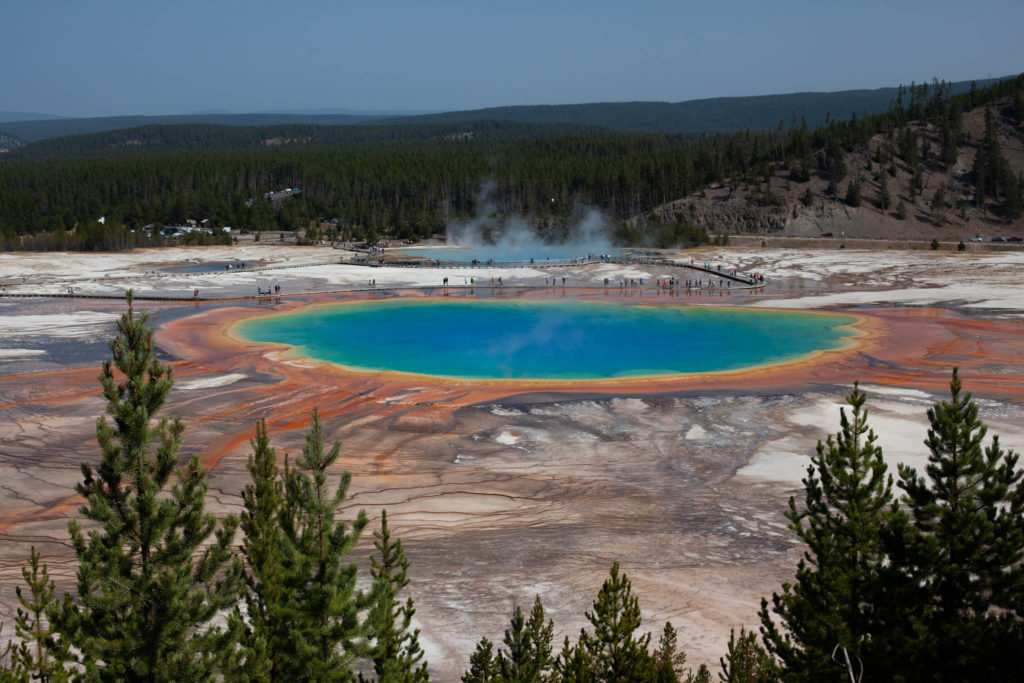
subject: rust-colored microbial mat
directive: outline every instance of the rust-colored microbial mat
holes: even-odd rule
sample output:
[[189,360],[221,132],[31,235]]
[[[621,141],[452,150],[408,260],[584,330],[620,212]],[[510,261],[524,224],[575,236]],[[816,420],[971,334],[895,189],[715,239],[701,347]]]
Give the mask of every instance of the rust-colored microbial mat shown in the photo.
[[[360,373],[292,357],[279,347],[240,341],[231,328],[246,317],[380,295],[352,294],[285,298],[270,306],[222,303],[190,309],[152,307],[165,318],[157,332],[158,346],[174,366],[177,384],[165,413],[183,417],[188,425],[182,455],[198,452],[211,473],[210,507],[219,514],[238,510],[255,422],[264,417],[280,456],[299,452],[312,409],[319,408],[329,436],[344,441],[341,465],[354,474],[348,512],[361,508],[374,516],[385,506],[410,558],[411,590],[429,659],[440,680],[456,680],[478,637],[499,638],[514,600],[526,605],[539,593],[561,632],[577,631],[609,565],[618,559],[633,580],[648,627],[657,631],[668,618],[676,625],[691,662],[715,662],[732,626],[753,626],[759,599],[790,578],[799,552],[781,514],[818,439],[836,430],[835,407],[855,379],[865,386],[884,446],[911,459],[925,433],[924,409],[946,391],[952,366],[960,366],[966,384],[992,411],[994,431],[1012,430],[1024,397],[1024,324],[1016,319],[980,319],[942,308],[869,307],[840,310],[858,317],[859,335],[847,349],[817,353],[801,361],[737,372],[638,380],[569,382],[474,382],[390,373]],[[73,564],[65,527],[81,501],[73,492],[82,460],[98,460],[93,427],[103,408],[95,366],[0,376],[0,409],[3,413],[2,578],[7,593],[32,543],[40,548],[63,588],[72,587]],[[368,534],[358,554],[363,562],[371,549]],[[576,296],[602,298],[599,289]],[[441,292],[414,292],[410,296],[440,296]]]

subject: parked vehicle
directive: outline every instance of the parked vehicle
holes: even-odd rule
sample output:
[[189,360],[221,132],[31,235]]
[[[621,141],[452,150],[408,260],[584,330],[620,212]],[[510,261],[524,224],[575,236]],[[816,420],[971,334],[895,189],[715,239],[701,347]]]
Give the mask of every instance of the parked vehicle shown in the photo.
[[969,242],[974,242],[979,243],[984,241],[981,237],[973,237],[969,239]]
[[998,237],[993,237],[990,242],[996,242],[1000,243],[1007,242],[1005,238],[1001,236],[996,236]]
[[1016,236],[1014,236],[1007,238],[1006,242],[1012,242],[1017,243],[1024,242],[1024,238]]

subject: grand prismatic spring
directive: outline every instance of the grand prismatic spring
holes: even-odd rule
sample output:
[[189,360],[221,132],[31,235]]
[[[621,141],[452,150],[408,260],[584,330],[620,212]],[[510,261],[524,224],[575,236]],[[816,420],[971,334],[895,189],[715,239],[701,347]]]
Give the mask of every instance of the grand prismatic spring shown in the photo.
[[[840,399],[859,379],[887,462],[924,466],[927,406],[947,395],[950,370],[956,364],[994,434],[1017,452],[1024,443],[1024,303],[1018,286],[1024,252],[984,254],[888,250],[702,249],[671,255],[678,263],[709,262],[767,275],[765,290],[729,289],[668,295],[653,288],[605,288],[604,280],[692,278],[695,272],[671,263],[604,263],[528,268],[361,267],[325,248],[255,246],[54,257],[49,254],[0,255],[8,293],[60,295],[72,284],[78,291],[112,298],[0,298],[0,535],[0,621],[12,622],[21,569],[32,545],[39,550],[63,592],[76,585],[66,529],[82,503],[73,488],[81,479],[80,464],[98,458],[94,424],[104,408],[96,377],[130,286],[140,296],[192,298],[194,290],[209,301],[136,301],[152,317],[157,345],[176,375],[165,414],[186,421],[182,456],[197,454],[210,470],[209,505],[219,515],[239,512],[256,420],[264,419],[280,457],[300,452],[314,407],[321,411],[326,439],[343,441],[341,460],[330,476],[353,473],[346,517],[364,509],[373,520],[383,507],[411,562],[409,587],[434,680],[457,680],[481,635],[499,643],[514,601],[526,606],[539,594],[561,635],[575,635],[613,560],[632,578],[646,628],[672,621],[692,663],[716,664],[734,627],[756,628],[759,601],[790,579],[802,552],[783,516],[789,497],[798,494],[817,441],[837,429]],[[536,354],[537,368],[517,377],[484,355],[487,374],[471,368],[469,353],[560,346],[572,365]],[[334,314],[367,357],[329,357],[312,346],[332,347],[339,334],[317,326]],[[252,341],[261,327],[289,323],[308,326],[307,339]],[[743,362],[737,369],[672,365],[702,355]],[[686,315],[718,318],[725,337],[686,328]],[[613,317],[619,337],[596,341],[600,311]],[[616,360],[627,363],[592,380],[580,374]],[[352,559],[366,563],[374,541],[367,533]],[[287,296],[254,298],[278,284]],[[465,286],[502,277],[506,287]],[[525,328],[513,330],[513,315],[523,315]]]
[[294,347],[294,353],[364,371],[392,371],[467,379],[572,380],[660,376],[731,370],[797,359],[814,351],[838,348],[850,334],[856,318],[844,315],[694,306],[643,306],[581,301],[536,301],[393,300],[349,303],[253,319],[238,325],[239,336],[252,341],[280,343]]

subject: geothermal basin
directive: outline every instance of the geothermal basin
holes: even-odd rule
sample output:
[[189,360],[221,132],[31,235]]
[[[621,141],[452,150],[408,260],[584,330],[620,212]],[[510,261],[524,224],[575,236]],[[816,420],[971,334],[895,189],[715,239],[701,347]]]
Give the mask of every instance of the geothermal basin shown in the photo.
[[[746,248],[707,248],[670,255],[681,264],[709,262],[767,276],[766,288],[668,292],[652,288],[605,287],[604,281],[692,279],[694,271],[670,264],[601,262],[528,268],[359,266],[349,254],[326,248],[244,245],[151,250],[114,254],[0,254],[0,274],[11,296],[0,298],[0,619],[13,622],[21,566],[35,545],[63,593],[76,587],[67,524],[83,502],[74,492],[82,462],[98,462],[94,423],[105,407],[96,377],[125,299],[30,297],[33,293],[59,295],[72,285],[84,295],[177,296],[185,301],[135,301],[150,316],[161,358],[173,366],[176,381],[162,415],[179,416],[187,423],[181,458],[197,455],[210,470],[209,508],[218,515],[239,512],[255,423],[264,418],[279,458],[300,453],[314,407],[322,416],[326,441],[342,440],[341,458],[329,475],[353,473],[344,518],[365,509],[375,527],[383,507],[410,560],[408,594],[416,600],[416,621],[435,681],[457,681],[481,635],[500,643],[514,603],[526,606],[539,594],[560,639],[576,636],[614,560],[629,574],[643,614],[643,629],[657,632],[671,619],[690,664],[716,667],[734,627],[756,628],[759,601],[791,579],[803,551],[783,517],[790,495],[802,500],[802,481],[817,441],[838,429],[841,399],[858,379],[891,472],[898,461],[921,469],[926,463],[927,407],[947,395],[954,364],[980,404],[980,416],[1009,449],[1024,447],[1024,253]],[[545,306],[603,302],[624,315],[649,309],[792,311],[812,318],[858,318],[836,347],[730,371],[591,379],[465,379],[436,369],[397,371],[401,351],[381,352],[383,370],[360,369],[353,361],[330,361],[284,341],[253,341],[238,333],[244,321],[396,302],[424,304],[425,312],[442,300],[465,302],[467,330],[439,324],[428,332],[395,324],[391,337],[404,335],[453,357],[475,346],[484,303]],[[616,356],[641,358],[660,337],[644,322],[610,345]],[[733,335],[750,350],[765,343],[763,332],[736,322]],[[373,540],[368,532],[352,556],[365,577]],[[221,263],[219,271],[180,272],[196,263]],[[672,334],[674,346],[685,351],[692,340]],[[363,341],[381,345],[390,340],[377,331]],[[285,296],[254,297],[279,284]],[[247,269],[225,269],[224,264],[245,261]],[[505,287],[478,284],[502,277]]]
[[844,347],[858,318],[849,315],[703,306],[647,306],[575,300],[519,301],[394,299],[345,303],[250,319],[234,328],[244,340],[290,345],[295,355],[331,362],[359,372],[387,371],[480,380],[594,380],[661,376],[738,370],[766,364],[793,361],[818,351]]

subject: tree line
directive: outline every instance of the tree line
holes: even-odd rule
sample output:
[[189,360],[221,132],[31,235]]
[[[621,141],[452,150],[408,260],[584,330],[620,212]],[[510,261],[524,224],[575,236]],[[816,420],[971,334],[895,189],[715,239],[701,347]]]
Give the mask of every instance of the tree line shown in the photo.
[[[0,138],[5,134],[26,145],[40,140],[154,126],[201,124],[251,128],[290,125],[304,125],[321,127],[412,128],[441,124],[465,125],[474,122],[534,124],[554,128],[561,126],[601,128],[634,133],[666,132],[675,133],[731,132],[741,130],[760,130],[771,126],[794,110],[801,112],[817,127],[823,124],[830,112],[883,111],[900,89],[883,88],[822,93],[799,93],[746,97],[733,97],[677,102],[611,102],[567,105],[524,105],[428,114],[398,115],[273,113],[255,114],[211,114],[69,118],[6,122],[0,124]],[[951,92],[960,93],[979,82],[964,81],[950,84]],[[1002,79],[987,78],[979,81],[985,86]],[[114,148],[107,151],[116,153],[119,140],[114,138]],[[401,131],[390,135],[408,135]]]
[[[305,123],[278,123],[269,125],[196,123],[153,124],[119,128],[95,133],[61,136],[30,143],[8,154],[13,161],[73,158],[99,158],[124,154],[135,155],[176,151],[200,152],[234,150],[264,147],[338,147],[437,140],[469,139],[484,145],[519,140],[602,131],[599,127],[567,123],[533,123],[482,119],[464,120],[448,123],[424,123],[404,125],[328,125]],[[42,125],[67,125],[66,121],[57,120]],[[235,117],[245,121],[246,115]]]
[[[600,208],[613,220],[626,221],[666,202],[697,193],[715,183],[753,187],[751,201],[768,206],[782,202],[765,181],[780,174],[793,183],[807,183],[813,175],[827,180],[829,197],[860,203],[860,176],[849,177],[848,154],[868,150],[877,164],[876,181],[884,183],[887,173],[895,176],[897,159],[912,175],[911,192],[932,169],[951,167],[959,146],[970,143],[962,129],[962,114],[979,106],[998,107],[1009,97],[1013,102],[1003,114],[1024,122],[1024,76],[955,95],[945,83],[917,86],[899,94],[888,112],[836,121],[812,131],[796,114],[773,130],[703,135],[655,134],[635,135],[571,129],[544,136],[523,123],[481,122],[470,125],[472,135],[444,134],[428,126],[416,134],[400,132],[401,127],[379,127],[393,138],[359,137],[345,126],[345,138],[311,146],[194,152],[173,151],[106,158],[53,159],[40,161],[0,160],[0,238],[4,249],[23,248],[27,235],[53,234],[35,244],[61,244],[60,236],[104,215],[128,231],[152,223],[175,224],[190,218],[209,218],[215,225],[256,230],[319,230],[320,218],[337,218],[327,237],[355,239],[425,237],[442,231],[448,221],[472,215],[481,208],[479,189],[486,179],[495,181],[494,208],[500,214],[526,217],[543,233],[554,237],[565,231],[583,206]],[[994,120],[979,145],[973,172],[962,181],[974,191],[971,202],[983,206],[987,197],[998,214],[1013,219],[1020,215],[1021,178],[1013,174],[1001,152]],[[282,202],[267,201],[263,193],[282,187],[300,187],[302,192]],[[207,128],[185,127],[172,135],[217,137]],[[311,130],[296,127],[279,130],[280,135],[313,136]],[[247,139],[267,132],[229,129],[228,135]],[[872,137],[881,134],[883,142],[867,150]]]
[[[186,427],[180,419],[156,418],[173,386],[172,369],[157,359],[146,314],[136,315],[131,294],[100,376],[106,408],[95,429],[102,456],[97,467],[85,462],[77,491],[86,501],[68,528],[77,563],[76,590],[61,597],[34,547],[23,570],[13,638],[3,653],[2,681],[180,681],[184,680],[427,681],[430,677],[407,591],[409,562],[383,511],[374,538],[368,589],[357,588],[357,565],[349,558],[370,521],[362,511],[350,523],[338,518],[351,480],[347,471],[333,487],[327,475],[340,456],[340,443],[327,446],[316,410],[300,456],[280,462],[263,421],[256,423],[241,514],[218,519],[206,511],[207,473],[195,455],[179,468],[178,453]],[[928,409],[928,463],[923,473],[900,464],[895,485],[869,423],[864,394],[855,384],[840,415],[840,431],[819,444],[805,477],[803,502],[791,497],[786,516],[806,550],[793,579],[760,605],[760,631],[734,630],[720,664],[720,681],[912,681],[1017,680],[1024,655],[1024,494],[1017,454],[1002,449],[997,436],[985,444],[986,428],[954,369],[950,397]],[[615,563],[586,616],[589,625],[555,651],[554,626],[537,596],[528,616],[516,605],[500,646],[482,637],[467,664],[463,682],[710,682],[709,667],[688,668],[673,625],[664,623],[656,646],[642,626],[639,601],[625,572]]]

